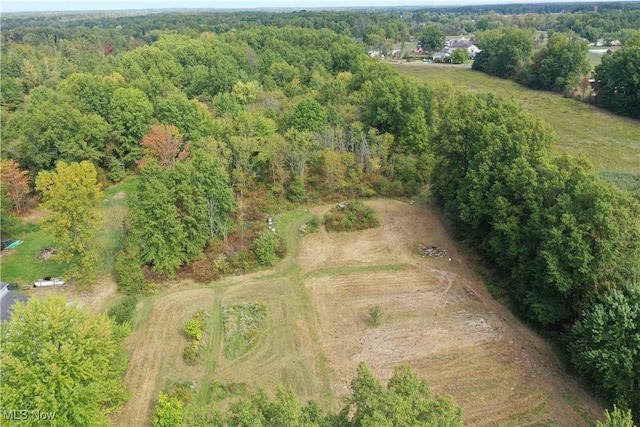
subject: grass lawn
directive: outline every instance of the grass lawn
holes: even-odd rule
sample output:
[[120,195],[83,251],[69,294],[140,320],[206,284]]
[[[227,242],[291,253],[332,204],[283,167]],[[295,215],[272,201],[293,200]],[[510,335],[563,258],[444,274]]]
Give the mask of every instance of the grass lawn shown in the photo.
[[422,82],[428,82],[436,91],[439,85],[450,85],[457,89],[473,93],[490,92],[515,102],[526,110],[548,122],[556,132],[558,141],[554,148],[556,153],[566,152],[575,155],[584,154],[594,165],[595,170],[601,171],[606,170],[640,173],[640,121],[618,116],[590,105],[549,92],[530,90],[511,81],[494,77],[465,68],[427,64],[410,65],[400,64],[395,66],[400,73]]
[[3,251],[2,261],[0,273],[1,280],[7,282],[16,282],[21,286],[30,285],[36,280],[46,276],[57,277],[62,276],[65,266],[50,260],[44,260],[39,258],[39,254],[42,249],[53,246],[55,243],[53,238],[41,230],[35,225],[31,225],[25,233],[16,238],[24,241],[21,245],[9,251]]

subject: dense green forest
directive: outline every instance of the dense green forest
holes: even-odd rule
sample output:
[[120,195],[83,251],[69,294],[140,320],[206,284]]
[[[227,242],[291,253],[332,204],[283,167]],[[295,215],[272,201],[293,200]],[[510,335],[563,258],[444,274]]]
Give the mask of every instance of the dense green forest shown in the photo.
[[[149,291],[149,284],[179,276],[205,281],[271,264],[287,250],[277,235],[264,231],[267,216],[303,203],[374,197],[412,197],[426,190],[442,210],[456,235],[477,249],[487,267],[495,270],[515,311],[563,345],[576,369],[611,403],[640,415],[640,203],[630,191],[613,186],[594,174],[586,158],[550,155],[556,137],[548,125],[509,102],[488,94],[440,93],[428,85],[418,85],[366,52],[372,49],[390,51],[435,25],[446,35],[475,33],[481,51],[472,67],[538,89],[570,93],[589,72],[584,39],[622,40],[624,45],[595,69],[594,101],[619,114],[640,118],[640,3],[604,3],[596,13],[591,4],[571,4],[559,15],[553,5],[522,5],[414,10],[199,13],[167,13],[2,15],[2,91],[2,239],[15,237],[22,213],[40,203],[50,214],[42,229],[55,236],[59,249],[56,256],[79,286],[92,286],[98,263],[95,235],[101,190],[120,182],[131,182],[134,188],[121,229],[114,269],[121,292],[132,295]],[[545,45],[535,47],[534,30],[551,32]],[[3,369],[3,392],[12,372]],[[459,414],[452,410],[452,424],[459,422]],[[11,342],[11,331],[2,336]]]

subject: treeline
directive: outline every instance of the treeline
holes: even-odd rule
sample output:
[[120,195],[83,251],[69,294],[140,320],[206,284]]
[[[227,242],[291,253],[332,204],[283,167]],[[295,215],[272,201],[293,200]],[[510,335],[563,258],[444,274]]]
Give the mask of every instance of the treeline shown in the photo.
[[64,39],[77,40],[88,33],[99,34],[103,42],[109,40],[115,45],[124,46],[131,41],[149,43],[156,40],[161,31],[192,35],[198,32],[224,33],[253,26],[294,27],[313,29],[325,29],[363,41],[371,47],[375,47],[381,37],[391,43],[399,43],[420,32],[424,24],[435,23],[447,34],[452,36],[494,29],[506,29],[512,27],[542,31],[567,32],[594,42],[601,38],[610,41],[627,39],[629,32],[640,28],[640,2],[614,2],[600,4],[579,3],[518,4],[420,8],[403,7],[393,8],[356,8],[339,10],[261,11],[226,12],[221,10],[201,11],[175,11],[153,12],[148,11],[91,13],[81,12],[53,14],[5,14],[1,17],[3,42],[18,41],[33,45],[48,45]]
[[630,194],[605,183],[591,173],[589,164],[583,159],[566,156],[552,158],[548,151],[555,137],[547,126],[514,105],[490,95],[460,95],[451,102],[433,140],[435,162],[431,182],[432,193],[458,235],[479,250],[485,263],[499,273],[503,281],[503,290],[513,302],[515,310],[539,327],[560,333],[576,369],[587,376],[606,397],[639,413],[640,397],[640,205]]
[[595,103],[617,114],[640,119],[640,31],[632,31],[624,41],[624,47],[610,55],[604,55],[601,64],[597,65],[593,73],[593,82],[589,81],[590,66],[586,56],[588,46],[586,42],[562,33],[555,33],[550,36],[546,44],[538,50],[534,50],[534,37],[531,31],[520,29],[515,27],[505,30],[490,30],[476,34],[477,42],[482,51],[477,54],[472,65],[473,69],[503,78],[512,79],[532,89],[552,91],[582,97],[585,101]]
[[192,396],[191,390],[182,390],[179,386],[159,394],[159,402],[152,420],[153,427],[184,425],[249,426],[255,427],[270,426],[341,427],[371,425],[415,426],[428,425],[454,427],[463,426],[463,413],[449,397],[433,393],[425,380],[420,379],[406,362],[396,367],[385,388],[375,377],[363,361],[358,367],[355,377],[351,381],[351,394],[344,398],[343,405],[337,414],[324,412],[314,400],[303,404],[292,390],[278,387],[273,398],[261,389],[247,395],[235,392],[233,385],[215,383],[212,387],[219,400],[234,398],[225,411],[217,408],[192,409],[188,404]]

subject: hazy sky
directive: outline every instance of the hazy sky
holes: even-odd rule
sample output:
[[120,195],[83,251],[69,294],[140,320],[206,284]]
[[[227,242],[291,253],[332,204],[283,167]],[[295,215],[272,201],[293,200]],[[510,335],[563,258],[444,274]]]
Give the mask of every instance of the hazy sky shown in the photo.
[[256,8],[277,7],[301,9],[306,8],[322,8],[360,6],[420,6],[486,4],[521,3],[531,3],[548,2],[553,0],[509,0],[505,1],[495,0],[368,0],[232,0],[103,0],[68,0],[0,0],[0,12],[60,11],[107,10],[138,9],[189,8]]

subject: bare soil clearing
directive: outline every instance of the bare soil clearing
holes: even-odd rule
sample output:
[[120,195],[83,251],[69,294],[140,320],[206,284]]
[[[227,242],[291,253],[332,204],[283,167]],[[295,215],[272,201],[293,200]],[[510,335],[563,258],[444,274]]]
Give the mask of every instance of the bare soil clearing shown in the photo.
[[[305,237],[276,271],[231,278],[215,284],[213,288],[172,289],[169,294],[152,297],[153,306],[146,323],[128,339],[132,357],[125,384],[133,396],[114,420],[115,425],[149,425],[157,394],[169,379],[194,382],[197,388],[210,381],[247,383],[249,389],[260,387],[271,389],[282,383],[294,389],[302,400],[314,399],[327,407],[336,407],[348,388],[359,361],[366,361],[377,376],[386,381],[397,364],[406,360],[438,392],[449,393],[464,410],[467,426],[532,425],[586,426],[601,418],[602,408],[569,376],[549,345],[524,326],[488,293],[486,286],[474,275],[472,258],[448,236],[440,218],[433,209],[393,200],[376,200],[365,203],[378,212],[381,228],[360,232],[328,233],[324,231]],[[207,351],[215,363],[215,371],[203,366],[189,367],[183,363],[181,353],[186,342],[183,331],[184,323],[199,309],[258,300],[267,306],[268,328],[253,352],[233,361],[225,359],[220,345],[213,338]],[[419,247],[432,245],[447,251],[446,257],[422,257]],[[379,305],[382,310],[380,325],[374,328],[368,326],[368,309]],[[314,208],[314,213],[322,214],[332,207],[328,205]],[[283,268],[289,263],[300,268]]]
[[[311,278],[306,282],[320,321],[321,341],[331,369],[331,386],[337,400],[348,391],[348,380],[353,377],[359,361],[366,361],[377,376],[386,382],[397,364],[407,360],[428,381],[434,390],[450,394],[464,410],[466,424],[476,426],[550,424],[561,426],[592,425],[594,419],[601,417],[602,409],[565,371],[550,346],[523,325],[487,292],[486,286],[473,274],[467,258],[445,232],[440,219],[432,209],[395,201],[381,200],[367,203],[378,212],[383,227],[362,233],[321,234],[308,237],[301,250],[300,265],[304,272],[323,267],[344,267],[362,263],[408,264],[412,266],[407,271],[331,274]],[[420,242],[447,249],[448,257],[423,258],[415,249]],[[378,305],[383,313],[379,328],[372,328],[367,325],[368,308]]]
[[31,287],[28,292],[29,297],[43,298],[54,295],[63,297],[67,300],[76,302],[79,306],[87,309],[92,313],[97,314],[106,310],[110,300],[117,291],[117,285],[113,278],[109,276],[103,276],[96,284],[85,290],[81,290],[74,286],[69,285],[45,287]]

